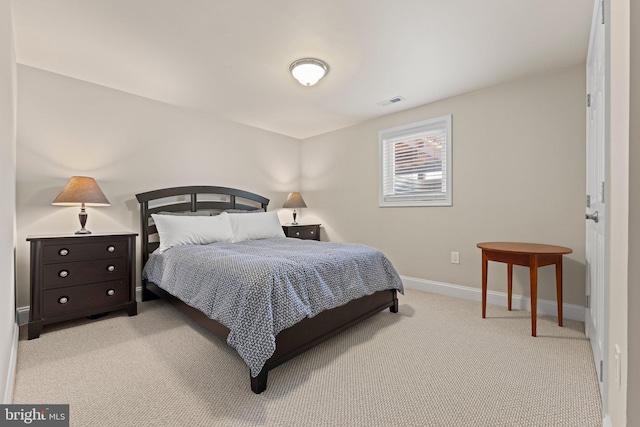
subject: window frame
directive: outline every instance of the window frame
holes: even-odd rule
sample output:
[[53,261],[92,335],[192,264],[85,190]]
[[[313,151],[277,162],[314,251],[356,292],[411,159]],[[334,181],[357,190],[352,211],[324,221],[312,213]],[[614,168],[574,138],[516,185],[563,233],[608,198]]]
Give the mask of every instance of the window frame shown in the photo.
[[[379,181],[378,185],[379,195],[379,207],[415,207],[438,206],[452,206],[452,114],[448,114],[442,116],[381,130],[378,133],[379,145]],[[400,196],[394,196],[390,201],[384,192],[385,176],[385,152],[386,144],[403,137],[427,132],[444,128],[446,134],[445,151],[446,161],[442,163],[445,169],[443,179],[446,190],[444,198],[440,198],[434,199],[432,194],[413,195],[404,197]]]

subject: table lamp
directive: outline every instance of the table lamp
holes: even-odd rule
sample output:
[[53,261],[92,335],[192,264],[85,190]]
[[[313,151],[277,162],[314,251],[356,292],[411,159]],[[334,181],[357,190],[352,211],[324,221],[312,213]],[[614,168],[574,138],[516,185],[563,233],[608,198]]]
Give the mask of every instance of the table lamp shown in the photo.
[[94,179],[95,178],[80,176],[73,176],[52,203],[53,205],[66,206],[81,206],[81,210],[79,216],[81,227],[75,234],[91,234],[91,231],[85,229],[88,215],[85,210],[85,206],[109,206],[110,203]]
[[293,220],[292,225],[298,225],[296,219],[297,213],[295,209],[298,208],[305,208],[307,207],[302,197],[299,192],[290,192],[282,208],[293,208]]

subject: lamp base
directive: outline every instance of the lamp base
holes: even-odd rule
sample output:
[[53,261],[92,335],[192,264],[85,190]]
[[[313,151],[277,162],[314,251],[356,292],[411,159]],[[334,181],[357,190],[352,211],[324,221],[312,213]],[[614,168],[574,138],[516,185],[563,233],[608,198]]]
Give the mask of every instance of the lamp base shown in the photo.
[[81,210],[79,214],[79,220],[81,225],[81,229],[75,232],[75,234],[83,235],[86,234],[91,234],[91,232],[90,231],[85,229],[86,221],[87,223],[88,214],[86,213],[84,203],[82,203]]

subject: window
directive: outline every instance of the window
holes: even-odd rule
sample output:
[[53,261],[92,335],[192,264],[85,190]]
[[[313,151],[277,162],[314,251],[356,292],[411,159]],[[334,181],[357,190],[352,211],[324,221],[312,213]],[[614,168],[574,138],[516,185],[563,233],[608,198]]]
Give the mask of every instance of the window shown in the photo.
[[451,169],[452,136],[451,127],[452,115],[447,115],[436,118],[379,131],[380,165],[379,207],[403,206],[452,206]]

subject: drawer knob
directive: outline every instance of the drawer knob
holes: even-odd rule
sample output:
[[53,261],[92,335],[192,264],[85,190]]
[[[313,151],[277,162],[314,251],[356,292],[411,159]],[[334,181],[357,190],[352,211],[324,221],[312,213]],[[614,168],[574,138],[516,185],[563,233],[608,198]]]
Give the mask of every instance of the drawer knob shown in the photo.
[[69,250],[65,248],[61,248],[63,249],[60,249],[58,253],[59,253],[60,256],[64,256],[68,255],[69,251]]
[[68,303],[69,299],[68,297],[64,296],[63,296],[58,299],[58,303],[63,304],[64,304]]
[[115,290],[114,289],[110,289],[107,291],[107,295],[109,296],[113,296],[115,294]]
[[107,271],[111,272],[115,271],[115,267],[114,265],[110,265],[107,267]]
[[69,274],[70,273],[66,270],[62,270],[57,274],[62,278],[66,278]]
[[300,233],[298,230],[296,233],[296,236],[299,236],[300,234]]
[[310,234],[313,235],[314,233],[313,229],[312,231],[311,229]]
[[108,252],[113,253],[115,251],[115,247],[113,245],[109,245],[111,246],[108,246],[107,250]]

